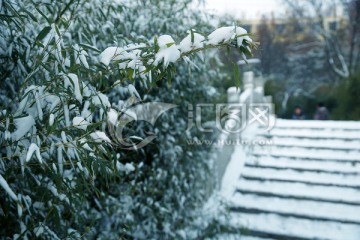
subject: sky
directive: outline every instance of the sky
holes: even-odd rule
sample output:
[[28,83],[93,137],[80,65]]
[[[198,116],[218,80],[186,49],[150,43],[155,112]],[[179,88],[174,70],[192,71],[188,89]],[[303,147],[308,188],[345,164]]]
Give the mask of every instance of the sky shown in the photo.
[[280,0],[207,0],[207,4],[206,8],[209,10],[213,10],[220,14],[226,13],[239,18],[248,20],[249,19],[260,19],[263,14],[270,15],[272,11],[277,13],[281,12],[281,4]]

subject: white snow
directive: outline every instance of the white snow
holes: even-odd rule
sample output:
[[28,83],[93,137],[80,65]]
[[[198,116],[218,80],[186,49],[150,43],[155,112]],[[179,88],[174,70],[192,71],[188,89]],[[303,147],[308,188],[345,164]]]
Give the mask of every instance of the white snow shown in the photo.
[[[260,213],[248,213],[239,209],[239,213],[231,213],[232,220],[223,222],[228,226],[241,227],[271,233],[287,235],[294,238],[302,237],[312,239],[357,239],[360,234],[360,228],[358,224],[352,224],[347,222],[360,222],[359,212],[360,194],[360,157],[360,136],[360,123],[350,122],[314,121],[303,121],[277,120],[275,129],[271,130],[268,134],[274,145],[261,146],[256,144],[250,148],[247,156],[242,152],[243,146],[237,146],[223,178],[221,193],[232,207],[239,207],[254,210]],[[250,140],[262,135],[259,128],[248,135],[247,128],[240,138]],[[241,154],[245,155],[243,162],[239,161]],[[332,221],[322,221],[322,217]],[[246,160],[245,168],[242,164]]]
[[100,142],[104,141],[110,143],[111,143],[111,140],[107,137],[105,133],[100,131],[95,131],[95,132],[90,134],[90,135],[96,142]]
[[64,104],[63,107],[65,122],[66,126],[70,126],[70,115],[69,108],[67,104]]
[[242,214],[232,213],[226,220],[225,224],[227,224],[233,227],[240,228],[250,229],[269,232],[270,233],[276,233],[294,236],[293,239],[297,239],[297,237],[301,237],[305,239],[319,239],[344,240],[342,239],[351,240],[358,240],[358,236],[360,236],[360,227],[356,224],[343,224],[338,222],[320,221],[289,217],[289,218],[282,217],[276,214],[254,214],[240,213]]
[[359,187],[360,183],[360,176],[352,175],[348,176],[339,174],[321,173],[311,172],[302,172],[291,170],[285,170],[263,169],[246,169],[242,172],[242,176],[246,177],[259,178],[266,180],[267,179],[279,180],[300,181],[304,181],[315,184],[339,184],[344,186],[353,187]]
[[84,149],[88,150],[89,151],[93,151],[87,143],[86,144],[87,140],[84,138],[80,138],[79,141]]
[[82,98],[83,98],[81,94],[80,87],[79,79],[78,79],[77,75],[73,74],[74,73],[70,73],[69,75],[68,73],[68,76],[72,81],[73,82],[75,98],[81,103],[82,103]]
[[173,63],[177,61],[180,57],[180,52],[177,47],[172,37],[168,35],[162,35],[157,39],[157,43],[160,49],[159,50],[156,54],[155,56],[154,65],[158,65],[162,60],[164,66],[167,67],[169,63]]
[[90,102],[86,100],[84,104],[83,110],[81,112],[81,116],[86,119],[91,120],[91,118],[92,112],[89,110],[90,106]]
[[261,156],[271,156],[276,157],[293,158],[314,159],[327,161],[325,160],[345,161],[343,160],[351,161],[355,161],[360,162],[360,154],[355,152],[351,153],[333,152],[335,151],[328,150],[324,150],[320,151],[315,149],[316,150],[308,150],[304,151],[303,149],[298,149],[294,148],[289,151],[290,149],[284,148],[286,149],[281,149],[275,148],[270,151],[268,151],[260,150],[260,148],[256,148],[253,154]]
[[[17,206],[17,210],[19,218],[21,218],[23,213],[23,211],[22,207],[18,202]],[[20,193],[18,196],[18,199],[22,199],[19,197],[21,197]]]
[[42,160],[39,147],[34,143],[30,143],[32,144],[30,145],[26,156],[26,162],[28,162],[31,158],[34,152],[35,152],[37,158],[40,163],[42,163]]
[[241,92],[240,99],[240,103],[246,103],[249,98],[252,94],[252,89],[246,89],[242,94]]
[[316,129],[323,128],[327,128],[344,130],[348,129],[352,130],[352,129],[356,130],[360,130],[360,122],[358,121],[328,121],[308,120],[297,121],[281,119],[277,119],[276,124],[277,127],[282,128],[318,128]]
[[120,171],[128,173],[134,171],[135,169],[134,165],[131,163],[126,163],[125,165],[117,161],[116,166],[118,171]]
[[55,118],[54,114],[50,114],[49,119],[49,126],[52,126],[54,124],[54,120]]
[[45,97],[46,101],[46,102],[51,103],[50,107],[49,108],[49,112],[52,112],[55,108],[61,101],[59,97],[54,95],[48,95]]
[[[101,106],[110,107],[111,105],[109,101],[107,96],[99,92],[94,96],[92,98],[92,103],[97,106]],[[85,110],[85,105],[84,108]],[[83,114],[82,116],[84,117]]]
[[145,47],[147,46],[143,43],[139,44],[130,44],[124,47],[125,48],[119,47],[109,47],[104,50],[100,55],[100,62],[107,66],[109,65],[112,60],[126,60],[126,62],[123,66],[122,68],[128,67],[131,68],[135,69],[136,64],[138,63],[137,59],[138,59],[141,53],[140,49]]
[[344,141],[340,139],[310,139],[306,138],[300,139],[302,138],[282,137],[272,137],[272,139],[271,139],[276,146],[287,147],[298,147],[311,148],[324,149],[348,150],[352,150],[354,151],[359,149],[360,141],[355,140],[353,141]]
[[316,132],[311,129],[285,129],[287,128],[282,129],[278,128],[280,129],[275,129],[271,131],[271,134],[275,136],[284,137],[289,136],[301,138],[316,138],[341,139],[345,139],[360,140],[360,136],[359,132],[355,132],[349,131],[350,132],[342,131],[328,130],[328,129],[320,131],[316,131]]
[[35,125],[35,121],[33,117],[29,115],[30,116],[14,119],[14,123],[16,128],[16,130],[12,135],[12,139],[16,141],[20,139],[26,134],[30,131],[31,128]]
[[236,38],[237,40],[237,46],[241,46],[243,42],[244,39],[248,41],[252,41],[251,40],[248,36],[238,36],[241,35],[247,34],[246,30],[240,27],[237,27],[233,26],[231,27],[222,27],[217,29],[210,34],[209,33],[207,44],[212,45],[219,45],[217,44],[228,42]]
[[257,195],[236,193],[231,199],[231,204],[234,206],[238,206],[255,209],[264,209],[269,211],[292,214],[299,214],[308,216],[313,218],[322,217],[326,217],[333,220],[338,221],[346,220],[349,221],[355,221],[360,222],[360,215],[358,214],[360,211],[360,206],[325,202],[314,201],[308,200],[302,200],[301,204],[301,208],[299,208],[299,200],[293,199],[282,198],[272,197],[262,197]]
[[140,95],[139,94],[134,86],[135,85],[129,84],[128,86],[128,90],[130,94],[130,95],[135,96],[139,99],[141,99]]
[[60,146],[57,149],[57,157],[59,172],[61,175],[63,172],[63,156],[61,143],[57,144]]
[[18,201],[18,199],[16,195],[9,186],[7,182],[2,176],[1,174],[0,177],[0,186],[2,186],[2,187],[10,196],[14,201]]
[[125,166],[125,170],[127,173],[130,172],[134,171],[135,169],[134,165],[131,163],[126,163]]
[[183,53],[188,52],[192,50],[201,48],[205,45],[204,44],[205,37],[200,34],[196,33],[193,33],[193,42],[191,41],[192,39],[192,34],[190,33],[180,42],[179,47],[180,51]]
[[[40,92],[36,91],[35,92],[35,98],[37,110],[38,116],[41,121],[43,120],[42,102],[42,91]],[[40,87],[39,90],[40,91]]]
[[79,117],[74,117],[73,120],[73,126],[75,126],[77,128],[84,130],[86,130],[88,125],[89,125],[89,122],[87,121],[82,117],[78,116]]
[[39,227],[35,227],[33,231],[35,233],[36,237],[38,237],[44,233],[44,229],[43,226],[40,225]]
[[63,143],[67,143],[67,139],[66,135],[64,131],[61,131],[61,136]]
[[[245,179],[241,179],[237,184],[237,188],[242,190],[260,192],[276,194],[276,195],[281,196],[306,197],[324,200],[324,201],[328,200],[342,202],[360,203],[360,194],[358,190],[351,188],[347,188],[332,186],[311,185],[303,183],[284,182],[268,181],[254,181]],[[247,174],[249,173],[244,173],[244,176],[251,176]],[[305,182],[308,179],[304,178]]]
[[120,54],[123,50],[122,48],[118,47],[107,47],[100,55],[100,62],[107,66],[109,65],[111,60],[116,56]]
[[355,165],[349,162],[342,163],[340,162],[335,162],[318,160],[318,161],[314,160],[314,161],[299,160],[299,159],[295,161],[291,159],[281,158],[261,157],[257,157],[249,158],[248,156],[247,160],[248,160],[247,164],[251,164],[253,166],[273,167],[294,168],[304,170],[315,170],[339,172],[340,171],[343,173],[360,173],[360,163],[355,166]]
[[233,154],[232,154],[230,162],[229,162],[224,174],[221,184],[221,194],[226,198],[232,196],[236,189],[238,180],[239,180],[240,174],[239,174],[244,166],[246,158],[246,155],[242,148],[236,148]]
[[107,118],[110,123],[115,126],[117,122],[118,118],[118,112],[114,109],[110,108],[108,112],[107,113]]
[[81,62],[84,66],[85,68],[89,68],[88,61],[87,63],[86,57],[88,56],[87,52],[78,46],[78,44],[76,44],[74,45],[75,55],[75,59],[77,64],[79,64]]
[[81,161],[80,163],[78,160],[77,165],[80,171],[83,171],[83,167],[81,163]]

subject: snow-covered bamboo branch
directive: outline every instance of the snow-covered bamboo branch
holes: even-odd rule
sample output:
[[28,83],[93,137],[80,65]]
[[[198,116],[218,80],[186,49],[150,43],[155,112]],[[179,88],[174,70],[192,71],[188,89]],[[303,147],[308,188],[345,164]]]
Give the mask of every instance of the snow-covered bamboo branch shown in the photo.
[[212,48],[227,47],[231,47],[238,48],[245,58],[245,55],[251,54],[251,51],[256,45],[248,35],[247,31],[240,27],[233,26],[231,27],[222,27],[215,30],[206,37],[192,30],[191,29],[187,35],[178,45],[170,35],[163,35],[154,39],[150,45],[146,45],[145,43],[137,44],[131,44],[124,47],[107,47],[100,55],[100,62],[107,66],[112,62],[119,63],[118,66],[121,69],[132,69],[137,71],[140,75],[162,64],[166,69],[170,63],[174,63],[181,59],[185,59],[189,56],[197,52]]

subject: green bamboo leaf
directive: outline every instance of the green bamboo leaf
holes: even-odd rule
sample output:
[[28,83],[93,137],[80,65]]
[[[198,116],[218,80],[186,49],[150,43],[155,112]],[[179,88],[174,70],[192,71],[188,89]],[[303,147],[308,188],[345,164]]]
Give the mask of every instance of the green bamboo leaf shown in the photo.
[[60,37],[61,35],[59,30],[57,26],[58,25],[53,25],[55,26],[55,30],[58,36]]
[[235,64],[234,65],[234,77],[236,89],[237,90],[239,89],[240,81],[239,67]]
[[35,16],[27,10],[25,9],[22,10],[33,20],[33,21],[38,22]]
[[50,21],[46,16],[39,8],[35,7],[35,8],[39,13],[41,16],[45,18],[49,25],[50,24],[52,23]]
[[88,44],[82,43],[79,44],[79,45],[86,50],[92,50],[97,52],[100,53],[101,51],[95,47]]
[[41,40],[50,32],[51,28],[52,27],[48,26],[44,28],[40,31],[40,32],[36,38],[36,41],[40,41]]
[[130,68],[128,71],[128,78],[131,79],[133,78],[134,69]]
[[171,79],[172,81],[171,77],[172,78],[171,74],[171,70],[169,69],[168,68],[167,75],[167,79],[168,87],[172,86],[171,85]]

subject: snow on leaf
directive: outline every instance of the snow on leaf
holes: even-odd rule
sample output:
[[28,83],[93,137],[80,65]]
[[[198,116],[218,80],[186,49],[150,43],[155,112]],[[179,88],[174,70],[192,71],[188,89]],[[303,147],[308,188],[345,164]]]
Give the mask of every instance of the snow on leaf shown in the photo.
[[113,125],[116,125],[118,119],[118,115],[117,111],[111,108],[107,113],[107,118],[109,122]]
[[137,98],[141,99],[141,98],[135,87],[131,84],[129,84],[128,87],[129,92],[132,96],[136,96]]
[[106,107],[110,107],[111,105],[109,101],[107,96],[99,92],[98,91],[97,95],[93,96],[92,99],[92,103],[97,106],[102,105]]
[[39,93],[39,92],[36,91],[35,94],[36,105],[39,119],[42,120],[43,120],[43,114],[41,100],[42,102],[42,97]]
[[14,119],[14,123],[16,128],[16,130],[12,135],[12,139],[16,141],[20,139],[26,134],[30,131],[31,128],[35,125],[35,121],[33,117],[29,115],[30,116]]
[[87,140],[85,138],[81,138],[80,140],[79,138],[79,141],[83,148],[89,151],[93,151],[90,147],[86,142]]
[[117,160],[116,167],[118,171],[119,171],[128,173],[134,171],[135,169],[134,165],[131,163],[126,163],[125,165],[121,163],[118,161]]
[[203,47],[204,45],[204,43],[205,37],[197,33],[193,33],[193,42],[192,39],[192,34],[190,33],[180,42],[179,47],[180,51],[184,53],[184,52],[188,52],[194,49],[198,49]]
[[54,95],[48,95],[45,97],[46,101],[46,102],[51,103],[50,107],[49,108],[49,112],[52,112],[55,108],[61,101],[59,97]]
[[61,143],[59,143],[59,147],[57,149],[57,157],[58,163],[59,173],[62,174],[63,172],[63,155]]
[[[247,34],[247,31],[244,29],[240,27],[236,27],[236,31],[237,45],[239,47],[243,44],[243,40],[245,40],[249,42],[252,42],[252,40],[249,36],[245,35]],[[250,48],[249,51],[250,52],[251,52]]]
[[100,142],[104,141],[110,143],[111,143],[111,140],[107,137],[105,133],[100,131],[95,131],[95,132],[90,134],[90,135],[96,142]]
[[[17,207],[18,216],[21,218],[22,217],[23,211],[22,207],[18,202]],[[19,193],[18,195],[18,199],[22,199],[20,198],[21,196]]]
[[28,162],[31,158],[34,152],[35,152],[37,158],[40,163],[42,163],[42,159],[40,153],[39,147],[34,143],[30,143],[32,144],[30,145],[26,156],[26,162]]
[[123,69],[128,68],[136,69],[138,67],[142,66],[142,64],[140,60],[139,62],[139,58],[142,52],[141,49],[147,46],[143,43],[140,44],[130,44],[122,48],[123,47],[109,47],[104,50],[100,55],[100,62],[107,66],[109,65],[112,60],[120,60],[124,61],[119,64],[119,67]]
[[235,32],[235,27],[222,27],[215,30],[210,34],[209,34],[207,43],[211,45],[216,45],[220,43],[228,41],[234,36]]
[[36,237],[38,237],[44,233],[44,227],[40,225],[40,226],[34,228],[33,232],[35,233]]
[[167,67],[169,63],[173,63],[177,61],[180,57],[180,52],[177,47],[174,43],[175,43],[171,36],[167,35],[162,35],[157,39],[157,43],[160,49],[159,50],[156,54],[155,57],[154,65],[158,65],[160,63],[159,62],[163,61],[164,66]]
[[125,170],[127,173],[130,172],[134,171],[135,169],[134,165],[130,163],[126,163],[125,166]]
[[66,126],[70,126],[70,116],[69,118],[70,113],[69,108],[67,104],[64,104],[63,107],[65,122]]
[[112,60],[118,55],[122,52],[124,51],[124,49],[119,47],[107,47],[100,55],[100,62],[107,66],[109,65],[111,60]]
[[73,120],[73,126],[75,126],[77,128],[81,129],[86,130],[88,125],[89,125],[89,122],[87,121],[82,117],[74,117]]
[[54,120],[55,118],[54,114],[50,114],[49,119],[49,126],[52,126],[54,124]]
[[242,45],[244,39],[248,40],[248,41],[252,40],[247,36],[239,36],[242,35],[247,34],[246,30],[240,27],[237,27],[234,26],[230,27],[222,27],[217,29],[210,34],[209,33],[207,44],[212,45],[216,45],[221,43],[228,42],[236,38],[238,47]]
[[80,47],[78,46],[80,45],[76,44],[74,45],[75,55],[76,63],[79,64],[81,62],[84,66],[85,68],[89,69],[89,66],[86,59],[86,56],[88,56],[87,52]]
[[10,196],[14,201],[18,201],[18,199],[16,195],[12,190],[5,179],[1,176],[3,175],[0,175],[0,185]]
[[81,104],[82,102],[82,95],[81,95],[79,79],[78,79],[77,75],[76,75],[72,73],[68,74],[68,76],[72,81],[74,85],[74,91],[75,97]]

